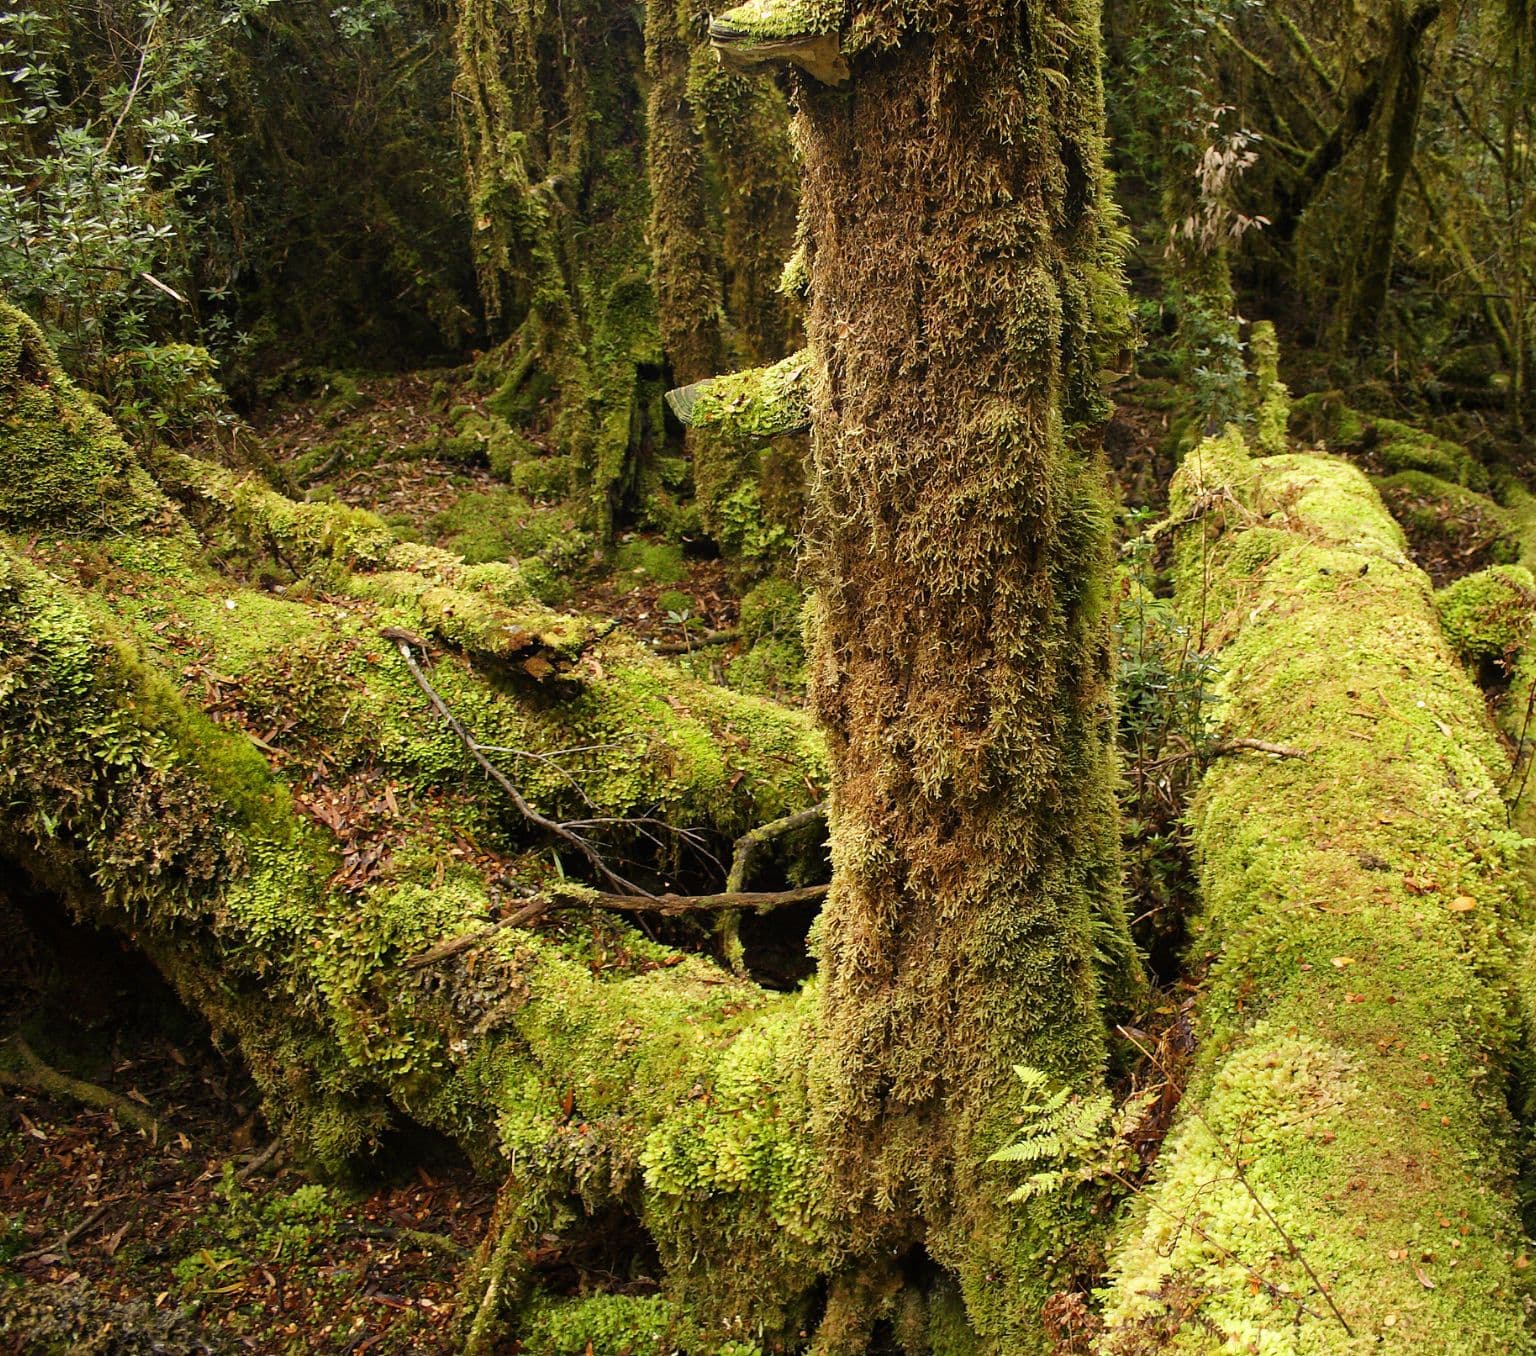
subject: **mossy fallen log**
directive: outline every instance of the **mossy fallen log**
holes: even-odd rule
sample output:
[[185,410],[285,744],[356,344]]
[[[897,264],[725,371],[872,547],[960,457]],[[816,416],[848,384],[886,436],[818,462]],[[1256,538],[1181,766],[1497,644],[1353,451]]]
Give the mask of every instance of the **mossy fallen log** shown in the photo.
[[[401,546],[371,514],[298,503],[193,461],[156,462],[169,498],[55,367],[31,322],[0,309],[0,338],[31,357],[0,372],[0,439],[0,471],[29,477],[34,453],[92,467],[67,513],[17,509],[0,537],[0,854],[87,922],[127,935],[251,1065],[273,1126],[308,1159],[344,1171],[402,1117],[443,1132],[509,1184],[481,1275],[493,1302],[470,1304],[482,1347],[527,1285],[524,1237],[614,1210],[637,1220],[661,1253],[664,1305],[722,1349],[799,1331],[817,1283],[839,1256],[808,1131],[804,1072],[815,994],[772,995],[707,960],[660,944],[601,909],[553,914],[536,928],[500,928],[441,965],[407,964],[441,943],[486,929],[559,875],[548,842],[485,778],[382,633],[405,630],[436,654],[430,681],[478,743],[513,768],[522,794],[549,816],[616,821],[637,815],[694,829],[720,843],[823,798],[822,744],[803,715],[692,680],[618,637],[538,608],[510,565],[469,567],[442,553]],[[660,892],[688,860],[667,838],[644,865]],[[638,857],[641,838],[618,825],[610,850]]]
[[1488,724],[1481,696],[1442,638],[1428,579],[1406,559],[1404,538],[1361,473],[1337,459],[1291,455],[1252,461],[1234,432],[1192,452],[1174,486],[1174,518],[1190,514],[1177,548],[1178,604],[1220,654],[1222,717],[1233,730],[1302,748],[1305,759],[1225,758],[1208,772],[1189,816],[1204,903],[1192,953],[1211,962],[1200,1012],[1201,1048],[1175,1125],[1113,1256],[1102,1351],[1528,1351],[1526,1264],[1516,1192],[1516,1128],[1508,1110],[1520,1033],[1513,1001],[1516,954],[1528,931],[1529,903],[1519,884],[1520,837],[1508,828],[1500,790],[1508,763]]

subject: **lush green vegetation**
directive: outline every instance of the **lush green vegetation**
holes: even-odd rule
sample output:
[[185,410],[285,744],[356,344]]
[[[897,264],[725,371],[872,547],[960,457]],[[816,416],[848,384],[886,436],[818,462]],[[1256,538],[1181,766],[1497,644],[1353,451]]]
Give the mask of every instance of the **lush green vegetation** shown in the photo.
[[[0,1329],[18,1350],[527,1351],[556,1356],[1536,1350],[1529,1277],[1536,1001],[1530,850],[1536,698],[1536,10],[1525,0],[1012,0],[950,7],[907,0],[757,0],[721,15],[687,4],[544,0],[23,0],[0,15],[0,912],[17,941],[0,989]],[[145,1097],[125,1038],[237,1069],[249,1092]],[[119,1032],[86,1029],[103,964],[145,996]],[[140,1192],[178,1202],[153,1246],[109,1213]],[[404,1293],[367,1288],[375,1243]],[[405,1172],[427,1204],[390,1214]]]

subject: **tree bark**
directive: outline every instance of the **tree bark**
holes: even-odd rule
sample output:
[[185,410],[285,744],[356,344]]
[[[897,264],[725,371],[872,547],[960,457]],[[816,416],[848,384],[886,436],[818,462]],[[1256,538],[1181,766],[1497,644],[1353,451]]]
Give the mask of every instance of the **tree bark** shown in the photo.
[[[1103,1077],[1105,999],[1125,992],[1134,971],[1122,912],[1111,703],[1108,500],[1099,451],[1101,325],[1121,287],[1102,234],[1102,143],[1097,4],[953,6],[937,24],[919,23],[899,3],[856,6],[851,31],[879,36],[845,51],[853,77],[847,91],[801,82],[797,138],[804,157],[813,433],[812,576],[816,585],[811,698],[831,744],[834,883],[821,922],[822,1025],[811,1087],[834,1178],[854,1221],[854,1250],[869,1262],[925,1251],[958,1278],[970,1324],[987,1350],[1027,1351],[1040,1340],[1039,1311],[1052,1283],[1079,1261],[1066,1228],[1046,1247],[1028,1213],[1001,1206],[997,1179],[980,1165],[1011,1128],[1011,1064],[1032,1063],[1084,1089]],[[1094,967],[1096,939],[1117,959],[1110,976]]]

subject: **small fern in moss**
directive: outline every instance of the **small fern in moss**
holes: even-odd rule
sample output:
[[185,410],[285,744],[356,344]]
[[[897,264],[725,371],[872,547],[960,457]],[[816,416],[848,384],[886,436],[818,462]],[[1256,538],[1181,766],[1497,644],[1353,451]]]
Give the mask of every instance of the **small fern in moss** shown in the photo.
[[1113,1097],[1105,1091],[1080,1096],[1066,1085],[1053,1089],[1051,1076],[1036,1068],[1016,1064],[1014,1071],[1024,1089],[1026,1101],[1019,1114],[1020,1138],[989,1156],[989,1161],[1032,1165],[1034,1170],[1008,1198],[1012,1202],[1022,1202],[1096,1182],[1123,1182],[1138,1166],[1138,1156],[1129,1137],[1147,1110],[1153,1093],[1133,1097],[1117,1109]]

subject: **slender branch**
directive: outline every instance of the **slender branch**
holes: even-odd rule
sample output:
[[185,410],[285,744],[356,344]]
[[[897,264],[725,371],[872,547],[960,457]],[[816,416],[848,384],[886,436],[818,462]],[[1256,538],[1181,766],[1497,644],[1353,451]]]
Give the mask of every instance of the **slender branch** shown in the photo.
[[732,643],[740,639],[740,630],[727,629],[715,631],[708,631],[701,636],[680,642],[667,642],[651,645],[651,653],[659,656],[674,656],[690,653],[695,649]]
[[824,898],[830,887],[821,885],[777,892],[734,892],[696,896],[665,895],[639,896],[596,891],[579,887],[558,888],[533,900],[513,914],[475,932],[452,938],[403,962],[408,969],[428,968],[477,948],[505,930],[527,925],[554,909],[586,906],[627,913],[659,913],[667,917],[697,912],[719,912],[753,908],[764,910],[813,902]]
[[124,106],[109,133],[101,152],[103,161],[111,151],[112,147],[132,108],[142,85],[148,58],[153,48],[154,35],[161,16],[157,13],[152,20],[146,33],[143,47],[136,72]]
[[531,824],[570,846],[580,853],[601,877],[625,895],[649,897],[649,892],[613,871],[589,842],[564,825],[541,814],[530,805],[512,781],[486,757],[478,743],[453,713],[433,686],[416,660],[411,643],[392,627],[384,633],[395,645],[412,676],[439,715],[473,759],[509,797],[519,812]]
[[126,1124],[159,1140],[160,1122],[149,1110],[109,1090],[59,1072],[40,1059],[20,1035],[12,1035],[0,1048],[0,1085],[14,1086],[49,1096],[66,1099],[113,1115]]
[[595,892],[570,902],[590,902],[606,909],[622,912],[658,912],[670,916],[694,912],[713,912],[742,909],[770,909],[818,901],[825,897],[831,887],[822,884],[775,892],[755,892],[731,891],[710,895],[688,896],[664,894],[646,898]]

